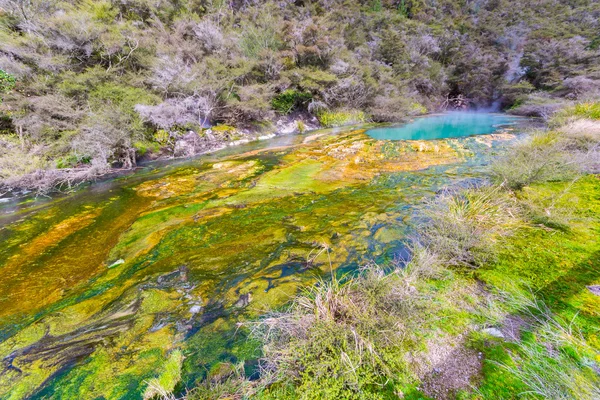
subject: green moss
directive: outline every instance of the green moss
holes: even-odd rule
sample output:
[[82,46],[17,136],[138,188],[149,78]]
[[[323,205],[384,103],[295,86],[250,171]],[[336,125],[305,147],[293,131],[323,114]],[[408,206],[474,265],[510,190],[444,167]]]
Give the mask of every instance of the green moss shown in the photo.
[[148,381],[148,386],[144,394],[144,398],[149,399],[153,398],[158,395],[164,396],[165,393],[172,394],[176,386],[179,382],[181,378],[181,371],[184,358],[183,353],[179,350],[174,350],[165,363],[159,376]]

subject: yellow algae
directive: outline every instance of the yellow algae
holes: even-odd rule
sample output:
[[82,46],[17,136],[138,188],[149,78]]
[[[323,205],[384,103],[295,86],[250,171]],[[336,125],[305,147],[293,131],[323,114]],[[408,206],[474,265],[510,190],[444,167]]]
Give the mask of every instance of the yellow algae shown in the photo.
[[402,239],[404,233],[402,230],[386,227],[380,227],[374,235],[375,240],[382,243],[389,243],[393,241]]
[[182,176],[170,176],[151,181],[148,181],[141,184],[134,188],[139,195],[148,197],[163,198],[168,198],[192,192],[198,189],[198,188],[203,182],[199,180],[200,175],[186,175]]
[[[105,257],[116,238],[115,232],[123,230],[136,216],[136,212],[128,212],[127,207],[117,216],[108,219],[103,217],[108,207],[100,207],[68,218],[65,224],[61,222],[50,237],[41,237],[39,240],[47,251],[37,257],[12,259],[9,264],[3,267],[4,276],[0,284],[0,319],[36,310],[60,300],[70,291],[81,283],[105,269]],[[135,211],[138,205],[133,202],[128,206]],[[31,253],[35,254],[36,250],[32,248]],[[78,229],[73,233],[70,229]]]
[[47,365],[41,360],[35,360],[30,364],[23,366],[24,371],[20,372],[16,368],[19,368],[19,365],[14,365],[16,369],[4,370],[0,376],[0,397],[7,400],[17,400],[26,398],[35,392],[36,388],[57,370],[56,366]]
[[33,324],[20,331],[15,335],[0,343],[0,358],[5,358],[13,351],[16,349],[26,347],[38,341],[44,337],[47,331],[47,325],[44,323],[36,323],[38,324]]
[[20,246],[19,252],[9,258],[3,269],[3,275],[7,276],[11,274],[11,269],[18,268],[25,262],[29,262],[40,255],[50,247],[58,244],[62,240],[68,236],[86,227],[92,223],[97,216],[101,213],[102,209],[92,209],[89,211],[85,211],[68,218],[52,227],[51,229],[35,238],[31,241]]

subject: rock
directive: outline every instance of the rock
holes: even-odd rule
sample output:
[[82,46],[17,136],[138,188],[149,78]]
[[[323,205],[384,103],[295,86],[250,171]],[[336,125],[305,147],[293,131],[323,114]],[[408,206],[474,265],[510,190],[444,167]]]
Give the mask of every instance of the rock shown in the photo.
[[234,306],[240,308],[245,307],[251,302],[252,298],[252,297],[251,293],[241,294],[238,300],[235,304]]
[[277,135],[273,134],[267,134],[269,135],[265,135],[259,136],[258,135],[257,140],[265,140],[273,138]]
[[196,306],[191,307],[189,311],[192,314],[196,314],[200,312],[202,308],[198,305],[194,305]]
[[123,259],[119,259],[113,263],[112,264],[107,267],[109,268],[113,268],[117,266],[125,263],[125,260]]
[[600,285],[589,285],[591,286],[587,286],[587,288],[591,293],[595,295],[600,296]]
[[493,328],[487,328],[482,330],[481,332],[497,338],[502,338],[502,340],[505,336],[504,335],[499,329],[495,328],[491,327]]

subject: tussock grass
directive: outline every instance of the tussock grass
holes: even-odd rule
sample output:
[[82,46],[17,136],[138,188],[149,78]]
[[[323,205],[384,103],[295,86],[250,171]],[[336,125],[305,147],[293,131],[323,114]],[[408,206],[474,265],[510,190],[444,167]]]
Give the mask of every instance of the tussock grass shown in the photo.
[[277,374],[278,381],[296,380],[301,383],[300,390],[317,394],[323,398],[334,396],[349,390],[356,393],[371,392],[370,387],[376,386],[384,388],[392,372],[403,368],[402,356],[392,361],[387,359],[387,354],[395,347],[401,347],[409,331],[405,324],[409,309],[415,305],[416,300],[410,285],[398,284],[396,275],[386,275],[377,265],[365,269],[361,275],[345,284],[336,279],[321,283],[297,298],[287,311],[269,316],[255,327],[254,334],[265,340],[265,356],[262,367]]
[[485,262],[493,259],[495,247],[500,239],[522,225],[519,208],[516,204],[514,197],[502,190],[502,185],[492,187],[469,190],[457,193],[446,191],[431,201],[425,212],[428,218],[427,222],[420,227],[421,239],[428,248],[446,265],[475,268]]
[[595,121],[588,119],[577,119],[569,118],[553,130],[547,131],[538,131],[522,140],[510,148],[505,155],[497,159],[492,166],[492,173],[497,182],[503,182],[509,189],[518,190],[537,182],[566,180],[575,179],[583,173],[596,172],[600,171],[600,121]]
[[536,132],[510,148],[506,154],[495,161],[492,165],[492,173],[497,182],[503,182],[509,189],[518,190],[533,183],[551,180],[561,180],[575,177],[578,171],[578,165],[574,160],[570,159],[565,151],[565,144],[556,132]]
[[264,343],[264,357],[261,364],[263,374],[270,377],[271,383],[277,386],[293,386],[299,395],[314,398],[390,398],[398,387],[417,380],[417,365],[411,362],[409,354],[422,350],[423,342],[418,333],[425,321],[431,320],[433,314],[427,311],[428,299],[420,291],[420,282],[426,279],[440,279],[447,276],[447,272],[438,261],[437,257],[427,249],[415,246],[412,250],[413,256],[409,263],[396,263],[389,272],[374,264],[364,267],[358,275],[343,282],[335,278],[321,282],[297,297],[288,309],[271,315],[252,325],[252,333]]
[[565,124],[565,119],[574,118],[581,118],[595,120],[600,120],[600,102],[591,102],[582,102],[569,107],[563,109],[554,116],[552,123],[556,124]]

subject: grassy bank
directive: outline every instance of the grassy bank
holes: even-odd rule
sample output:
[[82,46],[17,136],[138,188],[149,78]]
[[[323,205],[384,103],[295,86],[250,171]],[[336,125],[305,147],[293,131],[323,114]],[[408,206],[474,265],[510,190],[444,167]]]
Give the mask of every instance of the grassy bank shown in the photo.
[[455,399],[502,399],[521,398],[594,399],[600,397],[600,300],[593,285],[600,283],[600,180],[596,174],[599,166],[600,121],[587,111],[594,105],[566,110],[551,122],[552,129],[536,132],[515,143],[504,155],[499,155],[491,167],[492,184],[486,187],[444,191],[426,205],[423,226],[417,227],[418,237],[411,243],[411,259],[384,266],[367,265],[356,275],[323,281],[294,299],[289,306],[245,327],[264,345],[259,380],[246,379],[242,365],[223,365],[207,382],[187,393],[187,399],[226,398],[301,399]]

